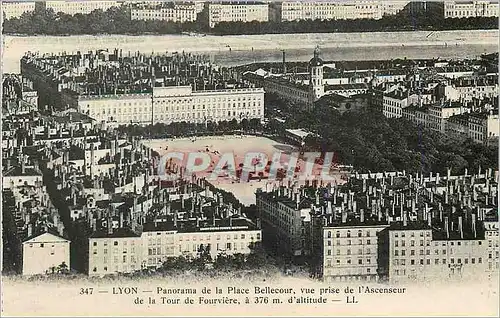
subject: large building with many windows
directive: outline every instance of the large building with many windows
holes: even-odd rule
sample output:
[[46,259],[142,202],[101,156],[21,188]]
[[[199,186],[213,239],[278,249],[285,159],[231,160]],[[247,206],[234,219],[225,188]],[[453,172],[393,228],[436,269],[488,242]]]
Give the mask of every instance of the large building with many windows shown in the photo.
[[131,20],[156,20],[185,23],[186,22],[194,22],[197,18],[197,5],[193,2],[166,2],[168,3],[156,4],[154,5],[145,3],[147,4],[136,5],[131,8]]
[[372,281],[378,280],[377,268],[378,268],[378,233],[388,226],[387,222],[374,222],[374,224],[354,224],[340,223],[334,225],[323,227],[324,238],[323,241],[323,269],[322,276],[325,281],[351,281],[355,280]]
[[143,249],[143,254],[142,258],[148,267],[159,267],[170,257],[177,257],[181,256],[190,259],[196,258],[202,256],[204,252],[214,261],[218,255],[250,254],[252,245],[261,241],[261,230],[257,228],[254,224],[243,218],[231,218],[224,220],[218,220],[206,222],[205,220],[193,220],[189,223],[174,220],[174,223],[170,222],[153,222],[145,224],[141,237]]
[[264,116],[264,90],[260,88],[232,89],[224,89],[209,91],[193,91],[191,86],[174,86],[170,87],[155,87],[152,93],[90,96],[79,96],[78,101],[78,111],[87,114],[98,121],[113,122],[120,124],[135,123],[146,124],[159,122],[168,123],[184,121],[202,123],[209,121],[215,122],[234,119],[238,120],[256,118],[262,120]]
[[219,2],[214,2],[206,3],[206,8],[208,16],[208,23],[210,28],[212,28],[220,22],[253,22],[251,21],[265,22],[269,20],[269,4],[261,2],[249,2],[251,1],[243,2],[236,1],[234,2],[223,1]]
[[392,15],[397,13],[402,10],[409,1],[283,1],[271,5],[271,9],[273,18],[279,21],[316,20],[339,20],[362,19],[380,19],[385,15]]
[[101,122],[120,124],[136,123],[141,124],[181,122],[181,121],[198,123],[250,119],[264,119],[264,89],[238,81],[232,70],[211,64],[206,56],[174,53],[167,55],[157,55],[147,56],[137,53],[126,56],[116,49],[113,53],[103,50],[83,54],[79,52],[75,55],[44,56],[30,55],[22,59],[21,70],[25,76],[33,81],[34,87],[40,94],[41,103],[64,109],[70,107]]
[[6,19],[17,18],[21,17],[23,13],[28,12],[33,12],[35,9],[35,1],[2,1],[1,6],[1,10],[3,19]]
[[446,0],[444,3],[444,18],[458,18],[481,17],[499,17],[499,5],[498,1],[490,1],[486,0],[474,1],[453,1]]
[[431,218],[427,222],[401,222],[392,224],[381,234],[379,252],[380,262],[379,275],[390,282],[395,283],[413,281],[433,281],[451,278],[464,279],[477,279],[487,271],[487,243],[484,236],[484,230],[476,220],[476,215],[472,213],[472,218],[467,220],[460,216],[455,218],[444,216],[444,228],[439,230],[433,228]]
[[105,11],[112,7],[118,7],[121,3],[118,1],[87,1],[76,0],[72,1],[45,1],[41,3],[46,9],[52,9],[56,13],[60,12],[71,15],[80,14],[88,14],[95,10],[100,10]]
[[113,230],[110,226],[108,231],[97,231],[93,233],[89,239],[89,261],[88,274],[92,276],[95,275],[103,275],[117,273],[126,273],[141,269],[142,263],[142,248],[140,236],[125,228]]

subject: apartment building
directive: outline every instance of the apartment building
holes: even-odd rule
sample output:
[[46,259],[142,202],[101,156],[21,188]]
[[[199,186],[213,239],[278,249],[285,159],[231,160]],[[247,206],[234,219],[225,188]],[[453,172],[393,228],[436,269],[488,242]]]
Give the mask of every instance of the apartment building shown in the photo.
[[202,123],[207,121],[238,120],[256,118],[262,120],[264,116],[264,90],[261,88],[229,89],[194,91],[191,86],[173,86],[169,87],[155,87],[151,94],[135,94],[84,96],[78,97],[78,111],[88,115],[98,121],[114,122],[120,124],[134,123],[147,124],[154,122],[161,122],[168,123],[181,121]]
[[351,225],[347,223],[323,227],[323,280],[327,282],[336,281],[354,281],[358,280],[367,281],[378,281],[378,276],[377,270],[378,266],[378,233],[388,226],[387,222],[373,222],[359,223]]
[[275,4],[271,4],[271,8],[274,18],[280,21],[317,20],[340,20],[363,19],[380,19],[385,15],[392,15],[397,13],[402,10],[409,1],[285,1]]
[[454,1],[450,1],[446,0],[444,3],[444,18],[458,18],[481,17],[498,17],[499,11],[499,5],[498,1],[459,1],[461,0]]
[[64,263],[67,266],[66,269],[70,269],[70,241],[57,235],[47,232],[30,237],[29,237],[22,243],[23,257],[22,275],[28,275],[47,274],[55,271],[55,269]]
[[108,221],[108,230],[102,230],[94,232],[89,239],[89,262],[88,273],[90,276],[132,272],[141,269],[143,265],[142,254],[142,242],[140,236],[133,232],[125,228],[113,229],[111,222]]
[[143,254],[142,258],[148,267],[159,267],[170,257],[183,257],[190,259],[199,257],[203,252],[208,252],[212,260],[216,259],[218,255],[250,254],[253,243],[254,244],[261,242],[261,230],[248,220],[244,218],[236,217],[223,220],[207,221],[198,219],[187,223],[176,219],[172,222],[152,222],[144,224],[144,229],[141,235],[143,250]]
[[498,76],[481,76],[479,77],[463,77],[454,79],[449,85],[440,85],[439,89],[440,93],[450,100],[455,101],[465,101],[470,102],[475,99],[494,98],[498,97]]
[[[147,56],[137,53],[125,57],[120,50],[115,49],[113,53],[102,50],[83,54],[79,51],[72,59],[70,55],[42,56],[33,55],[22,60],[21,67],[23,74],[33,80],[42,100],[76,109],[100,122],[107,122],[111,124],[148,124],[156,122],[168,123],[181,121],[203,123],[208,121],[239,120],[256,118],[262,120],[264,116],[264,90],[253,85],[247,85],[238,81],[229,69],[212,65],[206,56],[185,54],[177,54],[154,56]],[[131,72],[118,71],[117,67],[126,61],[131,65]]]
[[169,3],[157,4],[156,5],[148,4],[136,5],[131,8],[131,20],[155,20],[175,22],[183,23],[186,22],[194,22],[197,18],[197,4],[193,2],[167,2]]
[[72,1],[45,1],[40,3],[47,9],[52,9],[56,13],[60,12],[71,15],[80,14],[88,14],[95,10],[100,10],[105,11],[112,7],[118,7],[121,3],[118,1],[87,1],[76,0]]
[[423,127],[442,133],[446,133],[447,121],[450,117],[459,115],[470,112],[470,108],[466,108],[462,103],[456,102],[448,101],[446,102],[441,102],[423,105],[423,106],[412,105],[403,109],[402,112],[402,117]]
[[488,246],[487,250],[488,256],[488,271],[493,275],[498,275],[499,265],[499,232],[498,215],[496,210],[493,209],[490,211],[485,216],[484,224],[485,228],[485,240],[487,240]]
[[[399,118],[403,117],[403,109],[407,107],[411,104],[411,99],[409,102],[410,96],[410,91],[403,89],[397,89],[383,94],[383,113],[385,117],[392,118]],[[415,95],[411,97],[416,97]]]
[[279,188],[269,192],[262,191],[259,189],[256,193],[256,201],[259,217],[262,223],[263,239],[263,243],[276,249],[276,251],[292,256],[310,255],[310,246],[308,233],[309,225],[311,221],[311,203],[308,198],[305,198],[303,193],[286,188]]
[[35,9],[35,1],[11,1],[5,0],[1,2],[1,7],[3,19],[20,18],[23,13],[29,12],[33,12]]
[[381,235],[379,239],[380,244],[379,249],[380,266],[379,271],[380,276],[392,283],[445,280],[473,280],[483,276],[487,269],[487,246],[483,231],[476,221],[476,215],[472,214],[472,219],[465,219],[462,215],[455,218],[444,216],[444,227],[438,230],[432,227],[432,218],[428,217],[428,222],[411,222],[405,221],[391,224]]
[[208,16],[208,24],[211,29],[220,22],[250,22],[254,21],[263,22],[269,21],[269,4],[261,2],[253,2],[249,1],[243,2],[230,2],[223,1],[219,2],[210,2],[206,4],[206,8]]

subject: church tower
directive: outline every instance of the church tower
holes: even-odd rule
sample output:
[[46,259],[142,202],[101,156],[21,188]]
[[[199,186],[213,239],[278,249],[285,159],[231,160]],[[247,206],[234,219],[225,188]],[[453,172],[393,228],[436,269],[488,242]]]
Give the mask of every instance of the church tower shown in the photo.
[[323,61],[319,56],[320,52],[318,46],[314,51],[314,57],[310,60],[309,65],[310,74],[309,93],[310,97],[309,98],[310,106],[321,97],[324,95],[323,74]]

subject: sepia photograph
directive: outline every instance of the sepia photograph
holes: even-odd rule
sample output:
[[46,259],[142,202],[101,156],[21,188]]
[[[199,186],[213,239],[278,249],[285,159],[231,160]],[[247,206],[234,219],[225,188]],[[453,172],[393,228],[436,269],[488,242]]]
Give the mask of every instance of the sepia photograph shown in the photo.
[[1,317],[102,316],[203,317],[358,316],[499,317],[499,274],[499,0],[240,0],[114,0],[60,0],[56,1],[2,0],[1,5],[1,193]]

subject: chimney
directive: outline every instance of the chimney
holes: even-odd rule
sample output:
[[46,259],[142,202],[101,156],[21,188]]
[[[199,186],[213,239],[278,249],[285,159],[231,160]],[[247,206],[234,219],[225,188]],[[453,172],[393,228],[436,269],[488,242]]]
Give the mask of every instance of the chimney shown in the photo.
[[347,221],[347,211],[346,211],[343,209],[341,213],[342,213],[342,223],[346,223]]
[[360,209],[360,222],[363,223],[364,223],[364,209]]
[[477,235],[476,230],[476,215],[474,212],[472,215],[472,229],[474,238],[476,238]]
[[463,229],[462,216],[459,216],[458,221],[458,225],[460,234],[460,238],[463,239]]
[[446,237],[449,238],[449,228],[448,217],[447,215],[444,219],[444,225],[446,233]]
[[108,235],[112,235],[113,233],[112,221],[111,217],[108,217],[107,221],[107,225]]
[[407,212],[405,211],[403,212],[402,210],[403,216],[403,227],[407,227],[408,223],[407,225]]
[[432,214],[431,212],[427,212],[427,216],[428,226],[431,227],[432,227]]
[[177,228],[178,218],[177,211],[174,211],[173,217],[174,227]]
[[24,175],[26,172],[25,159],[23,155],[20,156],[21,166],[21,173]]

